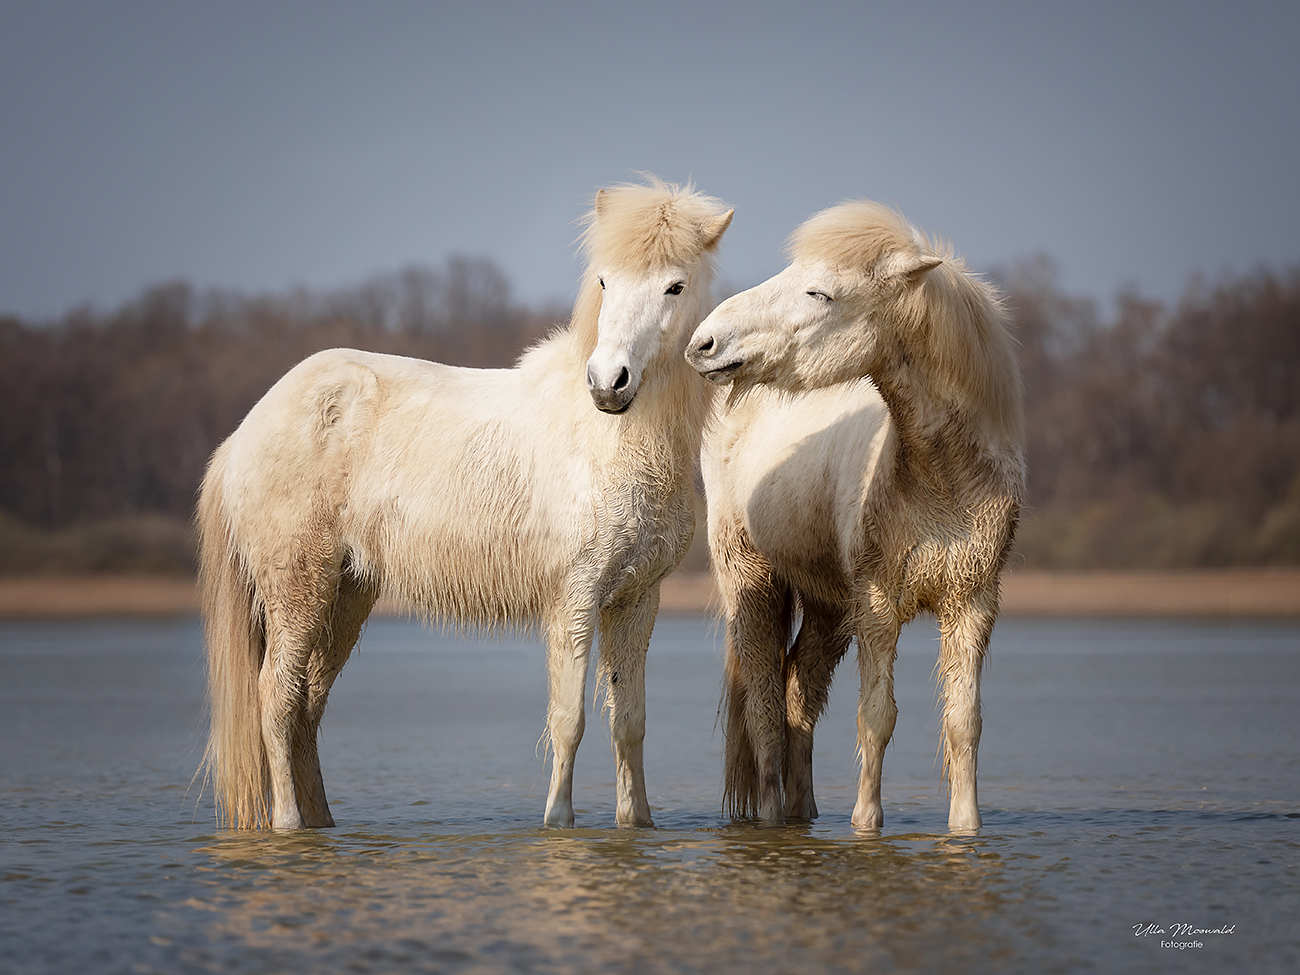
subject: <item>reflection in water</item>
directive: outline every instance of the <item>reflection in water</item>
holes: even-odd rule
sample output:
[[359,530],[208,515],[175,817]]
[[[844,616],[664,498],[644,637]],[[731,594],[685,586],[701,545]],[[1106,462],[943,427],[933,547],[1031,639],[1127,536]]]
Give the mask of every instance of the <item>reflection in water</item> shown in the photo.
[[[769,964],[776,959],[812,961],[827,967],[904,967],[977,953],[986,954],[1004,932],[981,928],[998,911],[1002,898],[989,887],[998,867],[996,857],[984,856],[978,845],[936,837],[896,837],[831,842],[798,830],[724,829],[703,840],[688,836],[647,845],[614,839],[598,844],[553,844],[550,856],[559,890],[581,892],[583,906],[622,905],[606,922],[632,944],[641,957],[654,958],[663,970],[679,970],[695,963],[706,969],[729,963],[739,968]],[[935,932],[948,929],[946,945],[936,945]]]
[[968,971],[991,970],[1024,946],[1012,910],[1019,897],[1001,882],[1001,855],[980,839],[922,835],[827,839],[807,829],[726,828],[665,835],[644,831],[523,831],[506,835],[423,838],[380,833],[221,836],[196,851],[208,858],[208,884],[187,906],[214,912],[213,934],[219,941],[276,954],[315,944],[335,963],[364,960],[365,965],[498,966],[599,972],[633,967],[639,971],[797,970],[814,960],[822,970],[902,969],[959,963]]

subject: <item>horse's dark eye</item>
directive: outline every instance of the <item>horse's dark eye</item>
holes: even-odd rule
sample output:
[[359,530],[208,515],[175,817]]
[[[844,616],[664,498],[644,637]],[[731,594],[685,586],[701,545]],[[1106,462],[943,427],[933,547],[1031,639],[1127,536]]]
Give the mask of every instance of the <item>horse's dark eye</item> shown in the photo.
[[829,302],[832,300],[829,295],[823,292],[815,290],[808,290],[806,293],[815,299],[822,302]]
[[665,294],[670,295],[679,295],[683,292],[685,284],[684,282],[676,282],[666,289]]
[[598,277],[598,281],[603,291],[606,287],[604,282],[603,277]]

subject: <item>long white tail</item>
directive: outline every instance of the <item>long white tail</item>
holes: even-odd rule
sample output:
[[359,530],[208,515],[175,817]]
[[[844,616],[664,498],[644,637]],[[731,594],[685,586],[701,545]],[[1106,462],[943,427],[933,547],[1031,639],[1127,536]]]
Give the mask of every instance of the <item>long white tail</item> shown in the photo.
[[266,647],[263,618],[254,587],[232,543],[222,493],[226,451],[224,444],[213,456],[203,483],[198,508],[202,610],[208,671],[208,701],[210,728],[204,763],[214,787],[218,825],[242,829],[270,827],[269,770],[261,729],[258,677]]

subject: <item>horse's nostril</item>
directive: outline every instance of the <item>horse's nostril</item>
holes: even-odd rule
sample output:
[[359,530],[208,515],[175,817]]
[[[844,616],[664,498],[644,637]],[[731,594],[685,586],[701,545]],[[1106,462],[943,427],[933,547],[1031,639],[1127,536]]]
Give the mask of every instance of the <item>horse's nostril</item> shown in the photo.
[[712,351],[714,347],[714,339],[711,335],[701,346],[700,344],[698,351],[702,353],[708,353]]
[[621,391],[627,387],[630,381],[630,375],[627,368],[623,366],[619,375],[614,384],[613,389],[616,391]]

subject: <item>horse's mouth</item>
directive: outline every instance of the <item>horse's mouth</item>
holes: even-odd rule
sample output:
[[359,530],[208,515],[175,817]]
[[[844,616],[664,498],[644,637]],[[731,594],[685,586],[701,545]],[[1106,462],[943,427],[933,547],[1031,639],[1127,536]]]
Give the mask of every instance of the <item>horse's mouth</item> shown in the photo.
[[736,361],[707,371],[701,374],[709,381],[716,384],[724,384],[732,380],[737,372],[744,363],[741,361]]
[[631,407],[633,400],[629,400],[620,407],[612,409],[601,406],[597,403],[597,408],[606,414],[615,415],[620,415],[626,413]]

